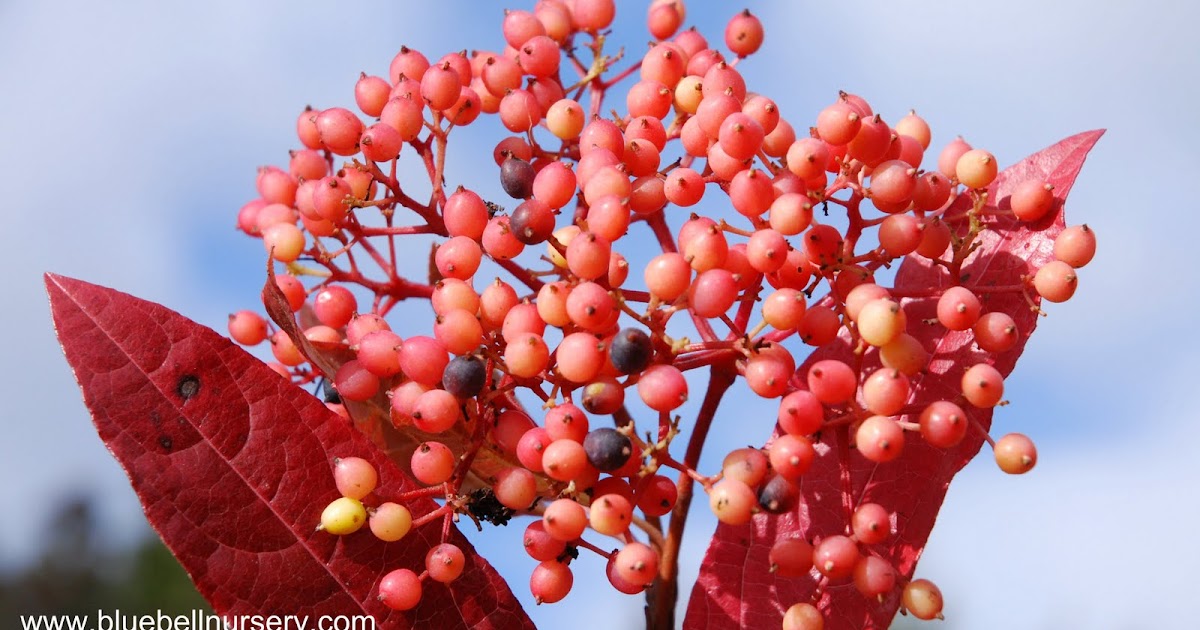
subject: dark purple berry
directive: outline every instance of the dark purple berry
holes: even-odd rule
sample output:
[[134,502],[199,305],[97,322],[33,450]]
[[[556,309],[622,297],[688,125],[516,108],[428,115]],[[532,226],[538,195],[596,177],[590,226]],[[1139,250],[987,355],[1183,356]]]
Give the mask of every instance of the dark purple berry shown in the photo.
[[779,475],[773,475],[762,487],[758,493],[758,501],[763,510],[769,513],[778,514],[789,511],[795,506],[798,493],[798,488],[790,481]]
[[632,444],[629,438],[615,429],[611,428],[598,428],[588,433],[585,438],[583,444],[589,462],[600,471],[607,472],[619,469],[627,463],[632,453]]
[[536,199],[529,199],[517,207],[513,212],[510,218],[510,228],[517,239],[523,243],[530,245],[545,242],[553,232],[555,227],[555,218],[554,213],[547,204]]
[[515,199],[527,199],[532,196],[532,187],[535,176],[535,172],[531,164],[518,158],[509,157],[501,165],[500,179],[503,188],[508,195]]
[[471,356],[457,356],[449,362],[443,372],[443,388],[458,398],[468,398],[476,396],[484,387],[486,380],[486,368],[484,363],[480,358]]
[[627,328],[619,331],[610,344],[610,358],[614,367],[623,374],[631,374],[640,372],[648,366],[653,356],[653,350],[650,338],[646,333],[639,329],[633,328]]

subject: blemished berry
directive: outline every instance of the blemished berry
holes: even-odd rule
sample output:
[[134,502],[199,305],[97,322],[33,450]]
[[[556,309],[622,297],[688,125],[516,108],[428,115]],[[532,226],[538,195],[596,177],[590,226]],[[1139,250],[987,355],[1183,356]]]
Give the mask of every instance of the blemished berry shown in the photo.
[[430,578],[440,583],[450,583],[457,579],[463,572],[466,567],[466,559],[464,553],[458,546],[448,543],[442,543],[431,548],[427,553],[425,563]]
[[378,482],[378,475],[374,467],[367,460],[357,457],[346,457],[334,459],[334,480],[339,492],[345,497],[360,500],[374,490]]
[[642,479],[638,484],[636,492],[636,504],[648,516],[662,516],[670,512],[675,506],[678,495],[677,487],[673,479],[660,475],[650,475]]
[[447,364],[443,373],[442,384],[447,391],[459,398],[470,398],[480,394],[486,382],[486,366],[483,360],[474,356],[457,356]]
[[632,443],[627,436],[612,428],[604,427],[590,431],[582,442],[589,462],[600,471],[607,472],[619,469],[628,461],[632,454]]
[[617,575],[627,582],[643,586],[649,585],[658,575],[658,553],[645,544],[638,542],[632,542],[623,547],[616,554]]
[[320,522],[320,530],[338,536],[351,534],[359,530],[367,521],[367,515],[366,510],[361,501],[348,497],[340,497],[326,506],[321,515]]
[[525,510],[533,503],[537,496],[537,481],[532,472],[525,469],[516,467],[509,467],[497,474],[493,490],[496,498],[503,506],[513,510]]
[[410,469],[413,475],[419,482],[430,486],[440,484],[450,479],[453,474],[457,460],[450,448],[441,442],[433,441],[427,441],[417,446],[410,459]]
[[742,447],[734,450],[727,454],[722,463],[722,473],[725,478],[739,480],[749,486],[758,486],[765,477],[769,469],[769,458],[761,449],[747,447]]
[[917,579],[907,583],[902,592],[902,604],[905,610],[918,619],[929,620],[941,617],[943,606],[943,598],[940,589],[932,582],[926,579]]
[[605,378],[591,383],[584,388],[581,403],[588,412],[599,415],[610,415],[616,413],[624,405],[624,388],[617,380],[610,378]]
[[721,522],[730,525],[740,525],[749,522],[758,507],[758,499],[753,489],[745,483],[736,479],[726,478],[713,485],[709,492],[709,503],[713,512]]

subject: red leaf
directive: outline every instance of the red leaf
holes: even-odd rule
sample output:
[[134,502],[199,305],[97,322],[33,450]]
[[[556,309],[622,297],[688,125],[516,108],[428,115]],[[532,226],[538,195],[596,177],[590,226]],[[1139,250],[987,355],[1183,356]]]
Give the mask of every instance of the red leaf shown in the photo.
[[[910,435],[901,458],[888,464],[877,465],[846,449],[844,430],[823,432],[817,460],[801,482],[802,502],[795,512],[775,517],[760,514],[747,526],[719,526],[711,542],[689,602],[684,628],[779,627],[783,613],[793,603],[812,600],[817,581],[812,577],[776,579],[769,571],[768,553],[775,540],[786,537],[818,538],[843,533],[847,522],[842,490],[842,458],[848,461],[853,503],[876,502],[896,512],[896,534],[873,549],[891,561],[904,576],[911,577],[953,476],[981,449],[983,435],[972,430],[960,446],[947,452],[928,445],[917,437]],[[981,246],[963,265],[967,286],[1011,286],[1052,258],[1053,240],[1064,226],[1061,210],[1035,224],[1022,224],[1012,217],[999,217],[992,228],[980,234]],[[958,397],[962,371],[990,357],[974,347],[971,332],[950,332],[939,326],[911,327],[931,354],[927,374],[913,380],[914,401],[919,404]],[[1054,185],[1057,200],[1065,199],[1087,155],[1104,131],[1091,131],[1072,136],[1004,170],[989,190],[989,197],[1006,209],[1010,192],[1020,181],[1041,176]],[[826,629],[886,628],[899,607],[899,588],[881,604],[863,597],[848,580],[829,585],[817,603],[826,616]],[[993,364],[1007,377],[1039,319],[1020,293],[991,293],[985,302],[985,311],[1003,310],[1015,318],[1022,335],[1016,347],[994,358]],[[918,289],[951,285],[946,270],[914,256],[904,260],[897,274],[896,289]],[[847,335],[812,354],[796,373],[802,377],[813,362],[831,357],[853,362]],[[909,323],[936,317],[936,299],[902,300]],[[991,427],[991,410],[967,409],[984,427]],[[947,215],[968,209],[969,200],[963,195]],[[870,352],[863,367],[878,366],[877,353]]]
[[[438,523],[416,529],[399,543],[382,543],[366,530],[341,538],[314,531],[324,506],[338,496],[330,469],[334,457],[359,456],[371,461],[380,473],[380,488],[397,494],[417,487],[379,449],[315,399],[218,334],[156,304],[78,280],[47,274],[46,283],[59,340],[77,377],[101,438],[126,470],[151,522],[219,614],[373,615],[384,628],[529,628],[533,626],[503,580],[455,529],[449,539],[467,553],[468,571],[450,587],[426,580],[420,607],[407,613],[390,611],[375,599],[378,580],[389,570],[405,567],[422,572],[426,550],[441,541]],[[427,499],[408,504],[417,516],[437,507]]]

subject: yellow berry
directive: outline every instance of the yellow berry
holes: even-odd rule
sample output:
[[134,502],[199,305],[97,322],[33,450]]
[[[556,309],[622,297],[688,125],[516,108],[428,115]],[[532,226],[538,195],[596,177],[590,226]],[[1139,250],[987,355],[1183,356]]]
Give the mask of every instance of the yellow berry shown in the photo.
[[359,530],[366,522],[367,518],[366,511],[362,503],[358,500],[347,497],[341,497],[330,503],[322,512],[320,529],[334,535],[347,535]]

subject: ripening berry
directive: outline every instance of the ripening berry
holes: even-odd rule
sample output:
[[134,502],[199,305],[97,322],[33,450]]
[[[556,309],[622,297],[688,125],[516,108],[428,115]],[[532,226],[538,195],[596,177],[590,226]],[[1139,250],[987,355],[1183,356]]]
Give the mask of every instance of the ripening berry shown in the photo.
[[567,594],[571,592],[571,587],[575,580],[570,568],[557,560],[546,560],[533,568],[533,574],[529,576],[529,593],[533,593],[533,599],[540,604],[551,604],[563,600]]
[[806,437],[785,434],[778,437],[773,441],[768,449],[768,454],[771,467],[782,477],[795,483],[811,466],[816,454],[811,441]]
[[972,329],[975,334],[975,342],[980,348],[989,352],[1003,352],[1014,346],[1021,337],[1013,318],[1006,313],[997,312],[981,314]]
[[1009,199],[1010,207],[1013,213],[1017,218],[1027,222],[1037,221],[1050,212],[1054,205],[1054,186],[1039,178],[1035,178],[1021,182],[1015,187]]
[[333,381],[342,398],[353,401],[365,401],[373,397],[378,393],[380,386],[379,377],[372,373],[362,366],[358,360],[349,360],[340,366],[334,376]]
[[742,447],[734,450],[727,454],[722,463],[722,474],[724,478],[739,480],[749,486],[756,486],[760,484],[767,474],[769,467],[769,459],[761,450],[749,447]]
[[513,510],[524,510],[529,508],[537,498],[537,481],[532,472],[523,468],[511,467],[501,471],[496,476],[496,480],[493,486],[493,491],[497,500],[506,507]]
[[932,445],[941,448],[951,448],[957,445],[964,438],[969,425],[964,411],[955,403],[948,401],[935,401],[927,406],[922,412],[919,418],[920,431],[923,438]]
[[591,504],[589,514],[589,522],[592,529],[601,534],[611,536],[618,536],[627,530],[631,521],[633,505],[631,501],[625,497],[618,494],[608,494],[597,497]]
[[856,320],[858,331],[863,340],[873,346],[879,347],[888,344],[905,331],[907,323],[906,315],[898,303],[886,298],[873,300],[863,305]]
[[970,367],[964,372],[961,383],[963,395],[972,405],[982,408],[990,408],[999,403],[1003,396],[1004,387],[1003,377],[995,367],[984,363],[980,363]]
[[568,482],[582,475],[591,467],[584,447],[580,442],[570,439],[556,439],[546,446],[542,458],[542,463],[545,474],[551,478],[559,481]]
[[276,261],[287,263],[296,261],[303,252],[306,242],[303,232],[296,226],[290,223],[277,223],[266,227],[261,231],[265,250]]
[[960,136],[946,145],[940,153],[938,160],[938,171],[946,177],[952,179],[956,177],[957,165],[960,158],[973,148]]
[[994,445],[994,457],[999,467],[1005,472],[1011,474],[1023,474],[1031,470],[1037,463],[1037,450],[1031,439],[1021,433],[1010,433],[999,438]]
[[441,442],[427,441],[417,446],[410,459],[410,470],[415,478],[423,484],[430,486],[438,485],[447,481],[452,477],[456,465],[457,459],[451,449]]
[[358,457],[334,458],[334,480],[339,492],[346,497],[359,500],[371,493],[375,488],[378,482],[378,474],[374,467],[366,460]]
[[720,522],[730,525],[740,525],[749,522],[757,509],[757,496],[750,486],[740,480],[729,478],[725,478],[712,486],[709,492],[710,507]]
[[566,542],[550,536],[545,529],[543,520],[537,520],[530,523],[526,528],[523,539],[523,545],[527,553],[535,560],[542,561],[553,560],[562,555],[566,548]]
[[791,605],[785,613],[782,624],[782,630],[824,630],[824,617],[815,605],[804,602]]
[[985,188],[995,180],[998,170],[998,166],[995,156],[983,149],[973,149],[961,155],[955,167],[955,175],[959,182],[968,188],[979,189]]
[[841,319],[837,313],[827,306],[816,306],[806,310],[797,329],[800,339],[806,344],[814,346],[822,346],[836,338],[841,327]]
[[862,397],[864,406],[874,414],[884,416],[896,415],[902,410],[909,397],[911,391],[909,379],[897,369],[882,368],[875,371],[864,380],[862,387]]
[[228,328],[230,336],[234,341],[242,345],[250,346],[259,344],[267,338],[268,332],[267,323],[263,317],[252,311],[242,310],[228,316]]
[[842,101],[838,101],[822,110],[818,115],[816,128],[820,138],[831,145],[845,145],[855,138],[862,125],[860,114],[853,107]]
[[376,537],[385,542],[394,542],[403,538],[411,529],[413,519],[410,511],[405,506],[391,502],[385,502],[372,510],[368,522],[370,530]]
[[552,501],[546,508],[543,514],[543,528],[553,539],[565,542],[571,542],[578,538],[584,531],[588,524],[588,518],[583,506],[571,499],[563,498]]
[[1086,265],[1094,256],[1096,249],[1096,239],[1094,231],[1085,224],[1083,225],[1067,227],[1056,237],[1053,250],[1055,258],[1066,263],[1072,267],[1077,269]]
[[629,583],[643,586],[648,585],[658,576],[658,568],[659,560],[657,552],[643,543],[637,542],[631,542],[621,549],[615,556],[616,569],[619,576]]
[[850,577],[861,556],[856,543],[847,536],[839,535],[827,536],[814,547],[813,558],[813,564],[819,572],[832,580],[837,580]]
[[668,514],[675,506],[678,496],[677,486],[673,480],[661,475],[650,475],[644,478],[638,483],[636,491],[636,505],[648,516],[662,516]]
[[878,165],[872,172],[869,188],[872,198],[891,204],[906,204],[912,198],[918,179],[916,168],[901,160],[889,160]]
[[459,400],[451,393],[443,389],[432,389],[419,395],[414,402],[411,415],[415,426],[419,429],[428,433],[441,433],[453,427],[462,416]]
[[556,370],[560,376],[573,383],[582,384],[589,382],[595,378],[604,364],[606,356],[606,345],[590,332],[577,332],[566,335],[560,343],[555,352],[557,361]]
[[646,369],[642,374],[637,384],[638,393],[644,403],[652,409],[662,412],[670,412],[677,408],[687,400],[688,388],[687,383],[679,369],[672,365],[659,364]]
[[777,418],[780,428],[788,434],[802,436],[811,435],[820,429],[824,419],[824,411],[821,403],[812,392],[804,390],[797,390],[787,395],[781,400]]
[[862,544],[876,544],[885,540],[891,533],[891,522],[890,515],[884,507],[875,503],[864,503],[859,506],[852,515],[851,525],[855,538]]
[[329,504],[322,512],[319,529],[334,535],[347,535],[357,531],[367,522],[367,516],[365,508],[359,500],[348,497],[340,497]]
[[908,583],[904,588],[902,594],[902,603],[904,608],[917,619],[929,620],[942,617],[941,612],[943,608],[943,597],[937,586],[927,579],[917,579]]
[[869,417],[860,424],[855,436],[856,447],[865,458],[876,463],[883,463],[891,461],[897,458],[903,450],[905,440],[904,429],[895,421],[888,417],[876,415]]
[[1075,269],[1067,263],[1060,260],[1054,260],[1041,267],[1034,276],[1033,285],[1038,294],[1048,301],[1057,303],[1066,301],[1072,296],[1078,285]]
[[807,377],[808,389],[824,404],[837,404],[849,401],[854,395],[857,389],[857,376],[851,367],[841,360],[827,359],[815,363],[810,367]]
[[891,342],[881,347],[879,352],[881,363],[886,367],[898,370],[907,376],[912,377],[925,367],[929,357],[921,342],[907,333],[903,333]]
[[745,57],[755,52],[761,47],[764,37],[764,31],[762,22],[747,9],[737,14],[727,23],[725,31],[725,43],[728,49],[739,57]]
[[955,331],[961,331],[972,327],[979,318],[982,306],[977,296],[970,290],[961,286],[955,286],[947,289],[939,299],[937,306],[937,317],[940,323],[948,329]]
[[380,582],[378,599],[390,609],[403,611],[415,608],[420,601],[422,593],[421,581],[415,573],[408,569],[396,569],[385,575]]
[[450,583],[457,579],[462,573],[466,567],[466,559],[464,554],[458,546],[448,543],[442,543],[431,548],[427,553],[425,561],[430,578],[440,583]]
[[868,597],[874,597],[890,592],[895,585],[896,577],[896,571],[890,562],[876,556],[864,556],[857,563],[853,572],[853,579],[855,586],[859,592]]

